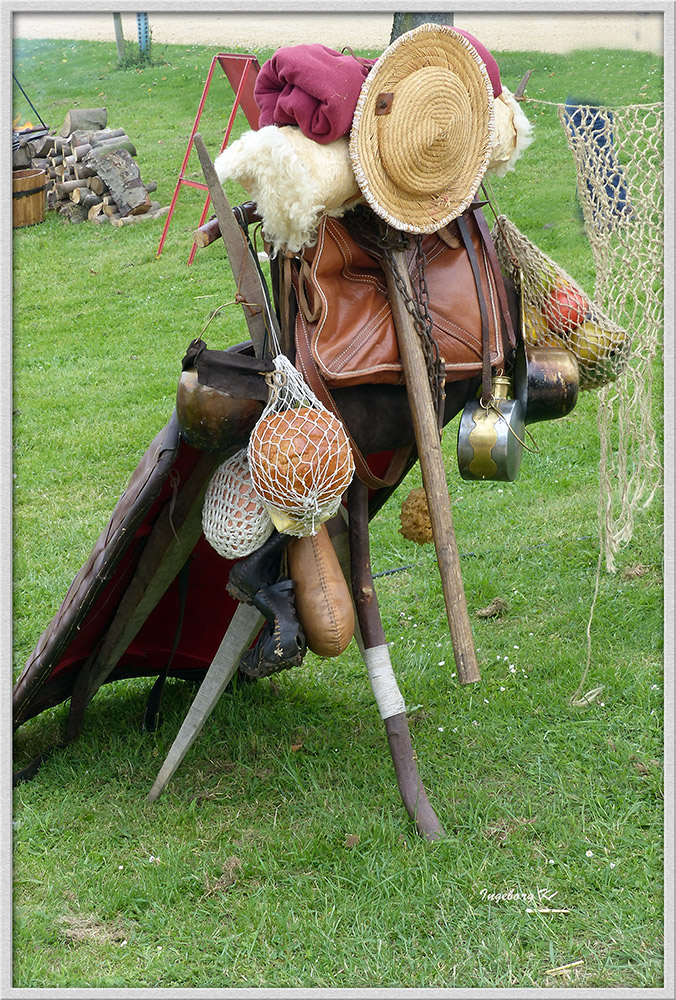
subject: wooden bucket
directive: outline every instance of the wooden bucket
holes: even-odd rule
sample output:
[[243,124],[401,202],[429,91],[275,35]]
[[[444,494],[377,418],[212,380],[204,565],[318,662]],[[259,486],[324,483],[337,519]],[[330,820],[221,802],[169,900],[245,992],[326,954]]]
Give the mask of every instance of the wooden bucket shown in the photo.
[[46,185],[46,172],[41,169],[21,169],[13,171],[13,228],[29,226],[44,222],[46,201],[45,189]]

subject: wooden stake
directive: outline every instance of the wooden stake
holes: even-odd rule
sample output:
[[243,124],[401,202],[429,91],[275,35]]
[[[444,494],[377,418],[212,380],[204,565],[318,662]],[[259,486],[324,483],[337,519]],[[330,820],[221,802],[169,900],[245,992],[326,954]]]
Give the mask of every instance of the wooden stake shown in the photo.
[[68,111],[61,130],[60,135],[64,137],[70,136],[72,132],[78,129],[89,130],[97,130],[105,128],[107,121],[107,112],[105,108],[99,108],[97,109],[72,109]]
[[146,801],[151,802],[157,799],[177,769],[200,732],[235,672],[244,653],[249,648],[260,629],[264,619],[252,605],[240,604],[235,611],[222,641],[151,789]]
[[237,287],[244,300],[242,306],[256,356],[262,357],[267,334],[266,317],[264,309],[264,291],[261,285],[261,278],[252,259],[243,233],[234,216],[203,139],[199,132],[194,135],[194,141],[219,225],[220,230]]
[[[463,585],[438,427],[422,346],[411,316],[406,308],[403,296],[397,286],[389,263],[385,259],[384,266],[412,419],[424,486],[426,491],[439,570],[459,681],[464,684],[477,682],[481,679],[479,671]],[[395,250],[393,254],[394,264],[409,296],[415,297],[404,251]]]

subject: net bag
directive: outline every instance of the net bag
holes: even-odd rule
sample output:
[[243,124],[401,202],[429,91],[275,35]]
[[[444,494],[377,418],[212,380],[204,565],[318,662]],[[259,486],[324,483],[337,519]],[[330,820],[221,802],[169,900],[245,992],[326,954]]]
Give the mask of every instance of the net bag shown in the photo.
[[321,524],[335,514],[354,473],[354,462],[351,448],[342,422],[323,406],[287,358],[280,354],[273,359],[276,371],[266,376],[270,390],[270,397],[250,437],[248,448],[248,458],[254,489],[269,513],[277,529],[298,537],[316,534]]
[[203,531],[207,540],[220,555],[228,559],[237,559],[249,555],[260,547],[273,532],[273,523],[266,509],[255,492],[249,468],[246,447],[234,454],[219,467],[210,482],[205,495],[202,518]]
[[511,277],[521,294],[522,314],[522,331],[525,343],[534,346],[565,348],[575,356],[579,365],[580,389],[593,389],[615,380],[625,367],[630,354],[630,343],[626,332],[607,317],[592,298],[558,265],[535,245],[512,223],[504,216],[499,216],[492,234],[502,271]]

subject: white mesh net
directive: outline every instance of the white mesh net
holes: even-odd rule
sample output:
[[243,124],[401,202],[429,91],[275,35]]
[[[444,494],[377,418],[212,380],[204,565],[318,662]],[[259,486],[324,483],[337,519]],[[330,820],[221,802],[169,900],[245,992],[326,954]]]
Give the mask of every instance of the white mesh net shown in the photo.
[[601,440],[600,481],[600,528],[607,569],[614,572],[616,553],[632,537],[636,510],[649,504],[662,480],[662,463],[653,420],[653,368],[663,339],[664,313],[664,104],[651,104],[615,108],[590,106],[560,107],[558,113],[576,163],[578,195],[596,268],[596,299],[616,323],[631,331],[632,353],[618,381],[601,389],[598,421]]
[[236,559],[249,555],[262,545],[272,532],[273,524],[267,511],[255,492],[249,469],[246,449],[242,449],[225,461],[218,469],[212,478],[205,494],[202,519],[204,535],[213,548],[221,555],[229,559]]
[[[608,572],[616,569],[615,555],[632,538],[636,512],[650,503],[662,482],[662,461],[653,418],[653,369],[662,345],[664,316],[664,104],[611,107],[572,104],[555,106],[576,164],[577,192],[597,273],[593,300],[507,220],[500,218],[507,240],[496,226],[493,233],[504,271],[512,276],[521,271],[524,303],[524,336],[528,343],[566,347],[576,354],[580,368],[581,388],[599,388],[598,422],[601,446],[599,507],[601,544]],[[594,309],[577,327],[573,325],[581,311],[580,294]],[[564,288],[555,293],[556,303],[549,300],[553,283]],[[529,101],[543,107],[549,102]]]
[[354,461],[349,441],[341,421],[322,405],[287,358],[281,354],[273,360],[277,371],[266,377],[270,388],[270,398],[250,437],[248,449],[248,460],[254,487],[278,529],[292,535],[303,536],[316,534],[321,523],[329,519],[338,509],[342,495],[351,481],[354,473]]

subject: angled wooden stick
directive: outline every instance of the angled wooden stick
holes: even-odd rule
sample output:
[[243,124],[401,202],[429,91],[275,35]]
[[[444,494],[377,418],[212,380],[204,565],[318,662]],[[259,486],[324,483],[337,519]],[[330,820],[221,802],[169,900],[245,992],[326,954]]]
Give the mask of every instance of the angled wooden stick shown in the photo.
[[261,614],[252,605],[240,604],[234,614],[219,648],[208,670],[152,787],[147,797],[148,802],[155,801],[164,789],[189,750],[234,674],[244,652],[248,649],[259,630],[263,621]]
[[[435,841],[446,834],[430,802],[419,774],[412,744],[404,700],[400,692],[393,672],[387,643],[381,620],[370,564],[367,487],[355,476],[348,490],[350,575],[358,625],[356,636],[368,673],[370,683],[385,727],[399,791],[409,816],[415,823],[419,833],[429,841]],[[343,542],[343,564],[347,561],[348,555]]]
[[269,332],[266,317],[264,291],[261,284],[261,279],[251,255],[243,232],[235,218],[203,139],[197,132],[194,137],[194,144],[198,154],[231,268],[233,273],[256,356],[262,357]]
[[[422,346],[411,316],[407,310],[390,265],[387,259],[383,261],[413,424],[424,486],[427,494],[430,517],[445,604],[459,680],[463,684],[480,681],[480,676],[463,585],[438,427]],[[393,253],[394,264],[408,294],[413,299],[414,293],[404,251],[396,249]]]

